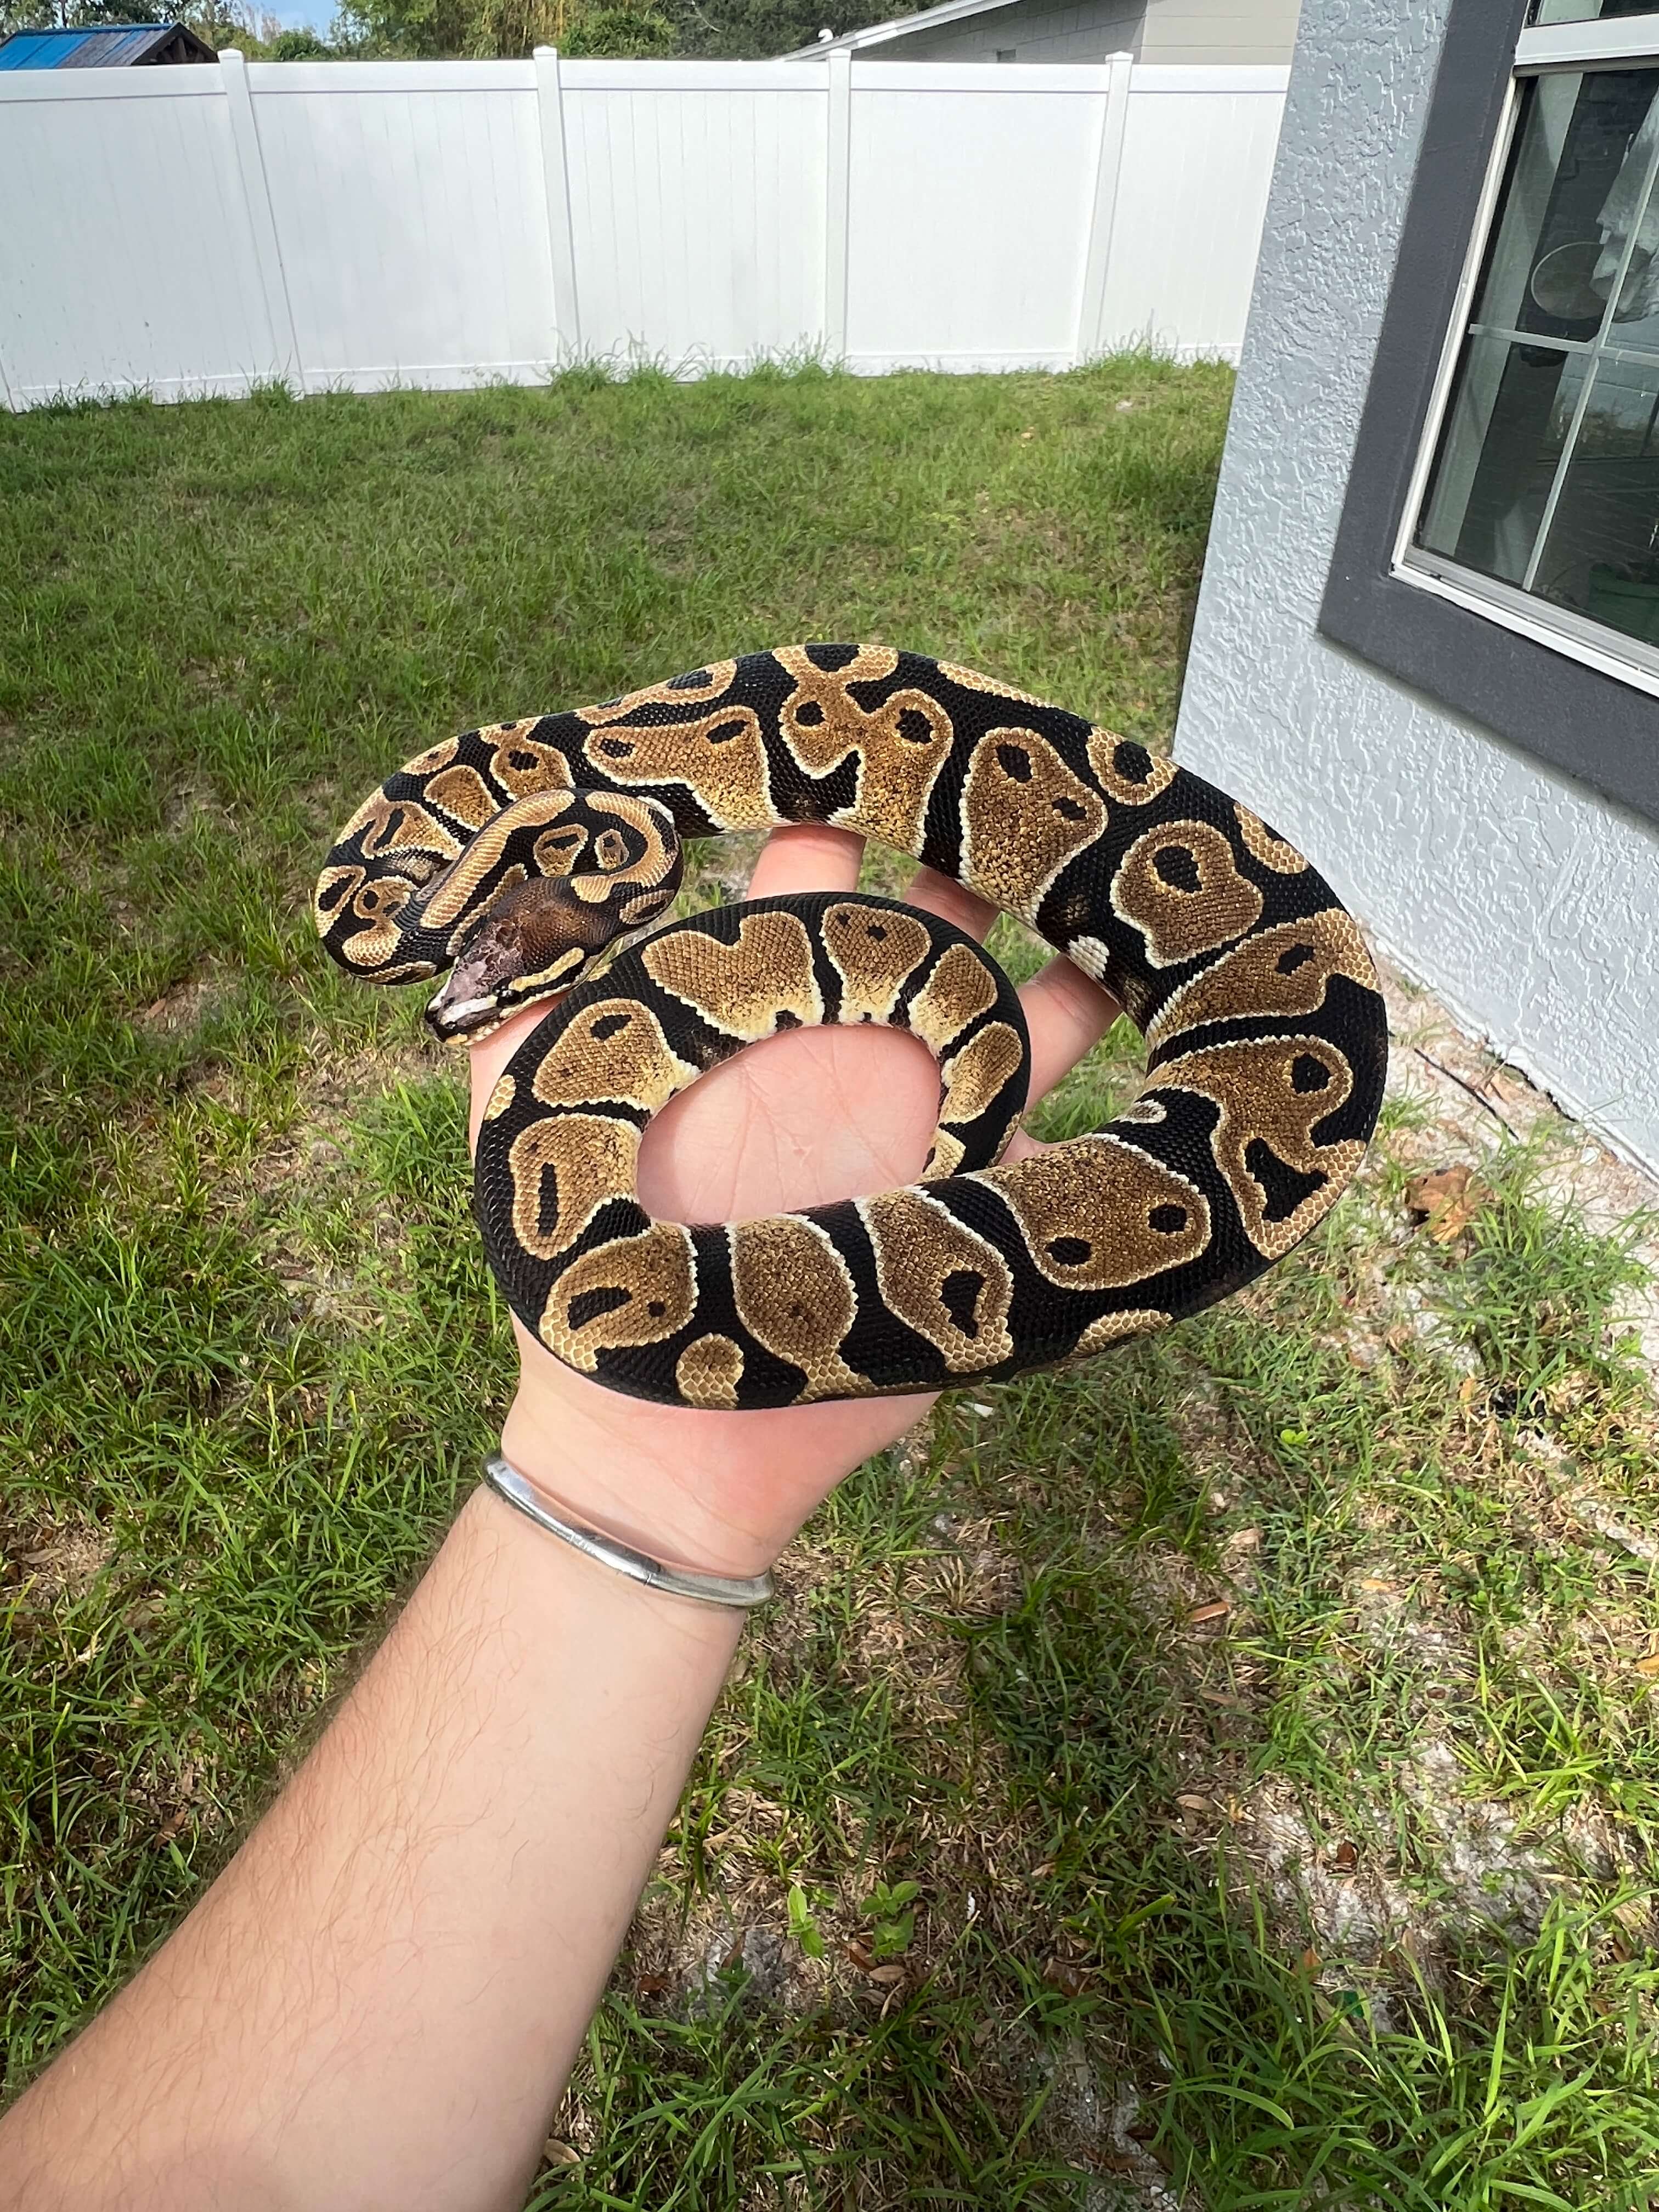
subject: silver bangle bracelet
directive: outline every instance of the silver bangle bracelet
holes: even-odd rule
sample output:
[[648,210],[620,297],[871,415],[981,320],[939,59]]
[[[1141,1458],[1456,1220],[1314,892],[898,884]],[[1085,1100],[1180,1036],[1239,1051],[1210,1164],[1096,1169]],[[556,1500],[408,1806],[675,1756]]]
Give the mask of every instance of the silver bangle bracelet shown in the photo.
[[485,1462],[484,1481],[517,1510],[586,1556],[649,1589],[702,1602],[747,1610],[763,1604],[775,1595],[775,1585],[769,1570],[750,1578],[729,1577],[673,1568],[598,1530],[563,1520],[550,1508],[526,1478],[498,1455]]

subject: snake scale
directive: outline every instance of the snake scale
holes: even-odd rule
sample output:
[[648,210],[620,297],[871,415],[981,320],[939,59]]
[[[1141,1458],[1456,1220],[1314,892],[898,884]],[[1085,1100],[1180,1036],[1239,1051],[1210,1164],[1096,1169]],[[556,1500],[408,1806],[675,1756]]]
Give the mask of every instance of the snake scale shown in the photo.
[[[315,895],[318,930],[343,968],[376,984],[447,977],[427,1011],[440,1035],[477,1036],[538,999],[556,1002],[511,1058],[489,1100],[477,1152],[474,1197],[489,1260],[515,1314],[562,1361],[623,1393],[687,1407],[746,1408],[922,1389],[1079,1359],[1200,1310],[1256,1277],[1322,1218],[1360,1162],[1382,1098],[1387,1024],[1359,931],[1311,865],[1244,805],[1138,744],[968,668],[881,646],[811,644],[730,658],[597,706],[472,730],[412,759],[357,811],[328,855]],[[649,1218],[635,1195],[636,1155],[648,1119],[701,1073],[763,1036],[816,1022],[891,1024],[921,1038],[941,1068],[940,1120],[921,1179],[909,1188],[754,1221],[692,1226]],[[682,839],[809,821],[839,824],[908,853],[1020,919],[1117,997],[1146,1037],[1148,1073],[1138,1097],[1103,1129],[1012,1163],[996,1164],[1025,1100],[1030,1052],[1018,1000],[995,964],[963,933],[910,908],[854,894],[770,898],[660,926],[582,981],[600,951],[663,913],[680,884]]]

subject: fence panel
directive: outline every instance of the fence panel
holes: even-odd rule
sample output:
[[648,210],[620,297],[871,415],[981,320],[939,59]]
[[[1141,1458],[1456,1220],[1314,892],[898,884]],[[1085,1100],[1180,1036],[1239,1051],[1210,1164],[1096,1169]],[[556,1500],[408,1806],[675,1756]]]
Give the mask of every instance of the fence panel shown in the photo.
[[0,404],[21,407],[62,392],[232,392],[279,374],[308,390],[537,379],[570,357],[659,359],[680,374],[811,349],[859,368],[1056,367],[1147,335],[1183,354],[1236,354],[1242,338],[1285,82],[1284,70],[870,63],[563,63],[549,54],[533,62],[270,64],[134,72],[0,74]]
[[249,223],[219,72],[202,67],[123,71],[17,72],[8,79],[0,125],[0,367],[13,406],[25,406],[70,390],[147,387],[163,398],[245,389],[274,369],[275,343],[252,252]]
[[1148,336],[1187,357],[1220,353],[1237,360],[1248,312],[1288,76],[1285,69],[1144,67],[1133,70],[1102,337],[1110,345]]
[[1018,67],[855,63],[852,86],[848,347],[852,366],[872,370],[923,362],[958,369],[1066,366],[1075,356],[1085,244],[1095,180],[1107,86],[1105,67]]
[[249,68],[250,88],[304,380],[309,388],[344,382],[361,389],[400,381],[440,388],[495,378],[521,380],[544,374],[556,351],[535,83],[529,64],[264,64]]
[[818,342],[822,328],[827,100],[823,70],[790,64],[561,63],[570,203],[583,349],[599,356],[644,355],[690,367],[725,365]]

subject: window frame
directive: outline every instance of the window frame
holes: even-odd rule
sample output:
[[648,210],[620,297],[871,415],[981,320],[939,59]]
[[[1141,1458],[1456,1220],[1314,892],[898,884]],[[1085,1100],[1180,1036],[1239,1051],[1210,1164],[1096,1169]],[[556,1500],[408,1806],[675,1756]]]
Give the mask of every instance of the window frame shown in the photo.
[[1659,58],[1659,0],[1651,14],[1528,27],[1528,0],[1452,0],[1318,620],[1320,633],[1520,747],[1659,823],[1659,672],[1620,653],[1615,632],[1559,609],[1543,622],[1523,593],[1485,578],[1476,587],[1439,556],[1406,558],[1430,476],[1503,183],[1526,76]]

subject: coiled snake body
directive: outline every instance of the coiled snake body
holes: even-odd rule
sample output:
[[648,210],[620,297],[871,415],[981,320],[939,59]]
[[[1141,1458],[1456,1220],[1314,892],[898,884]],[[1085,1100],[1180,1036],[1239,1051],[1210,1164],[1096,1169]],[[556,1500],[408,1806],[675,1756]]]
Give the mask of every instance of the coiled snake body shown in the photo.
[[[487,1255],[514,1311],[560,1359],[612,1388],[668,1404],[741,1408],[922,1389],[1079,1358],[1197,1310],[1247,1283],[1316,1225],[1358,1167],[1382,1102],[1387,1030],[1372,966],[1353,922],[1308,861],[1243,805],[1134,743],[969,669],[882,647],[811,644],[727,659],[601,705],[469,732],[411,760],[358,811],[328,856],[315,895],[318,929],[342,966],[374,983],[449,977],[428,1009],[441,1034],[477,1034],[537,998],[559,1001],[514,1054],[487,1105],[474,1182]],[[649,1117],[706,1068],[781,1029],[823,1021],[890,1023],[919,1036],[940,1061],[941,1116],[922,1180],[907,1188],[752,1222],[693,1226],[650,1219],[635,1194],[638,1144]],[[813,820],[841,824],[910,854],[1025,921],[1118,998],[1146,1037],[1148,1076],[1137,1098],[1104,1129],[1011,1164],[994,1164],[1025,1099],[1029,1050],[1018,1000],[994,963],[962,933],[911,908],[852,894],[781,897],[714,910],[651,933],[586,982],[577,979],[600,948],[662,912],[679,884],[681,838]]]

